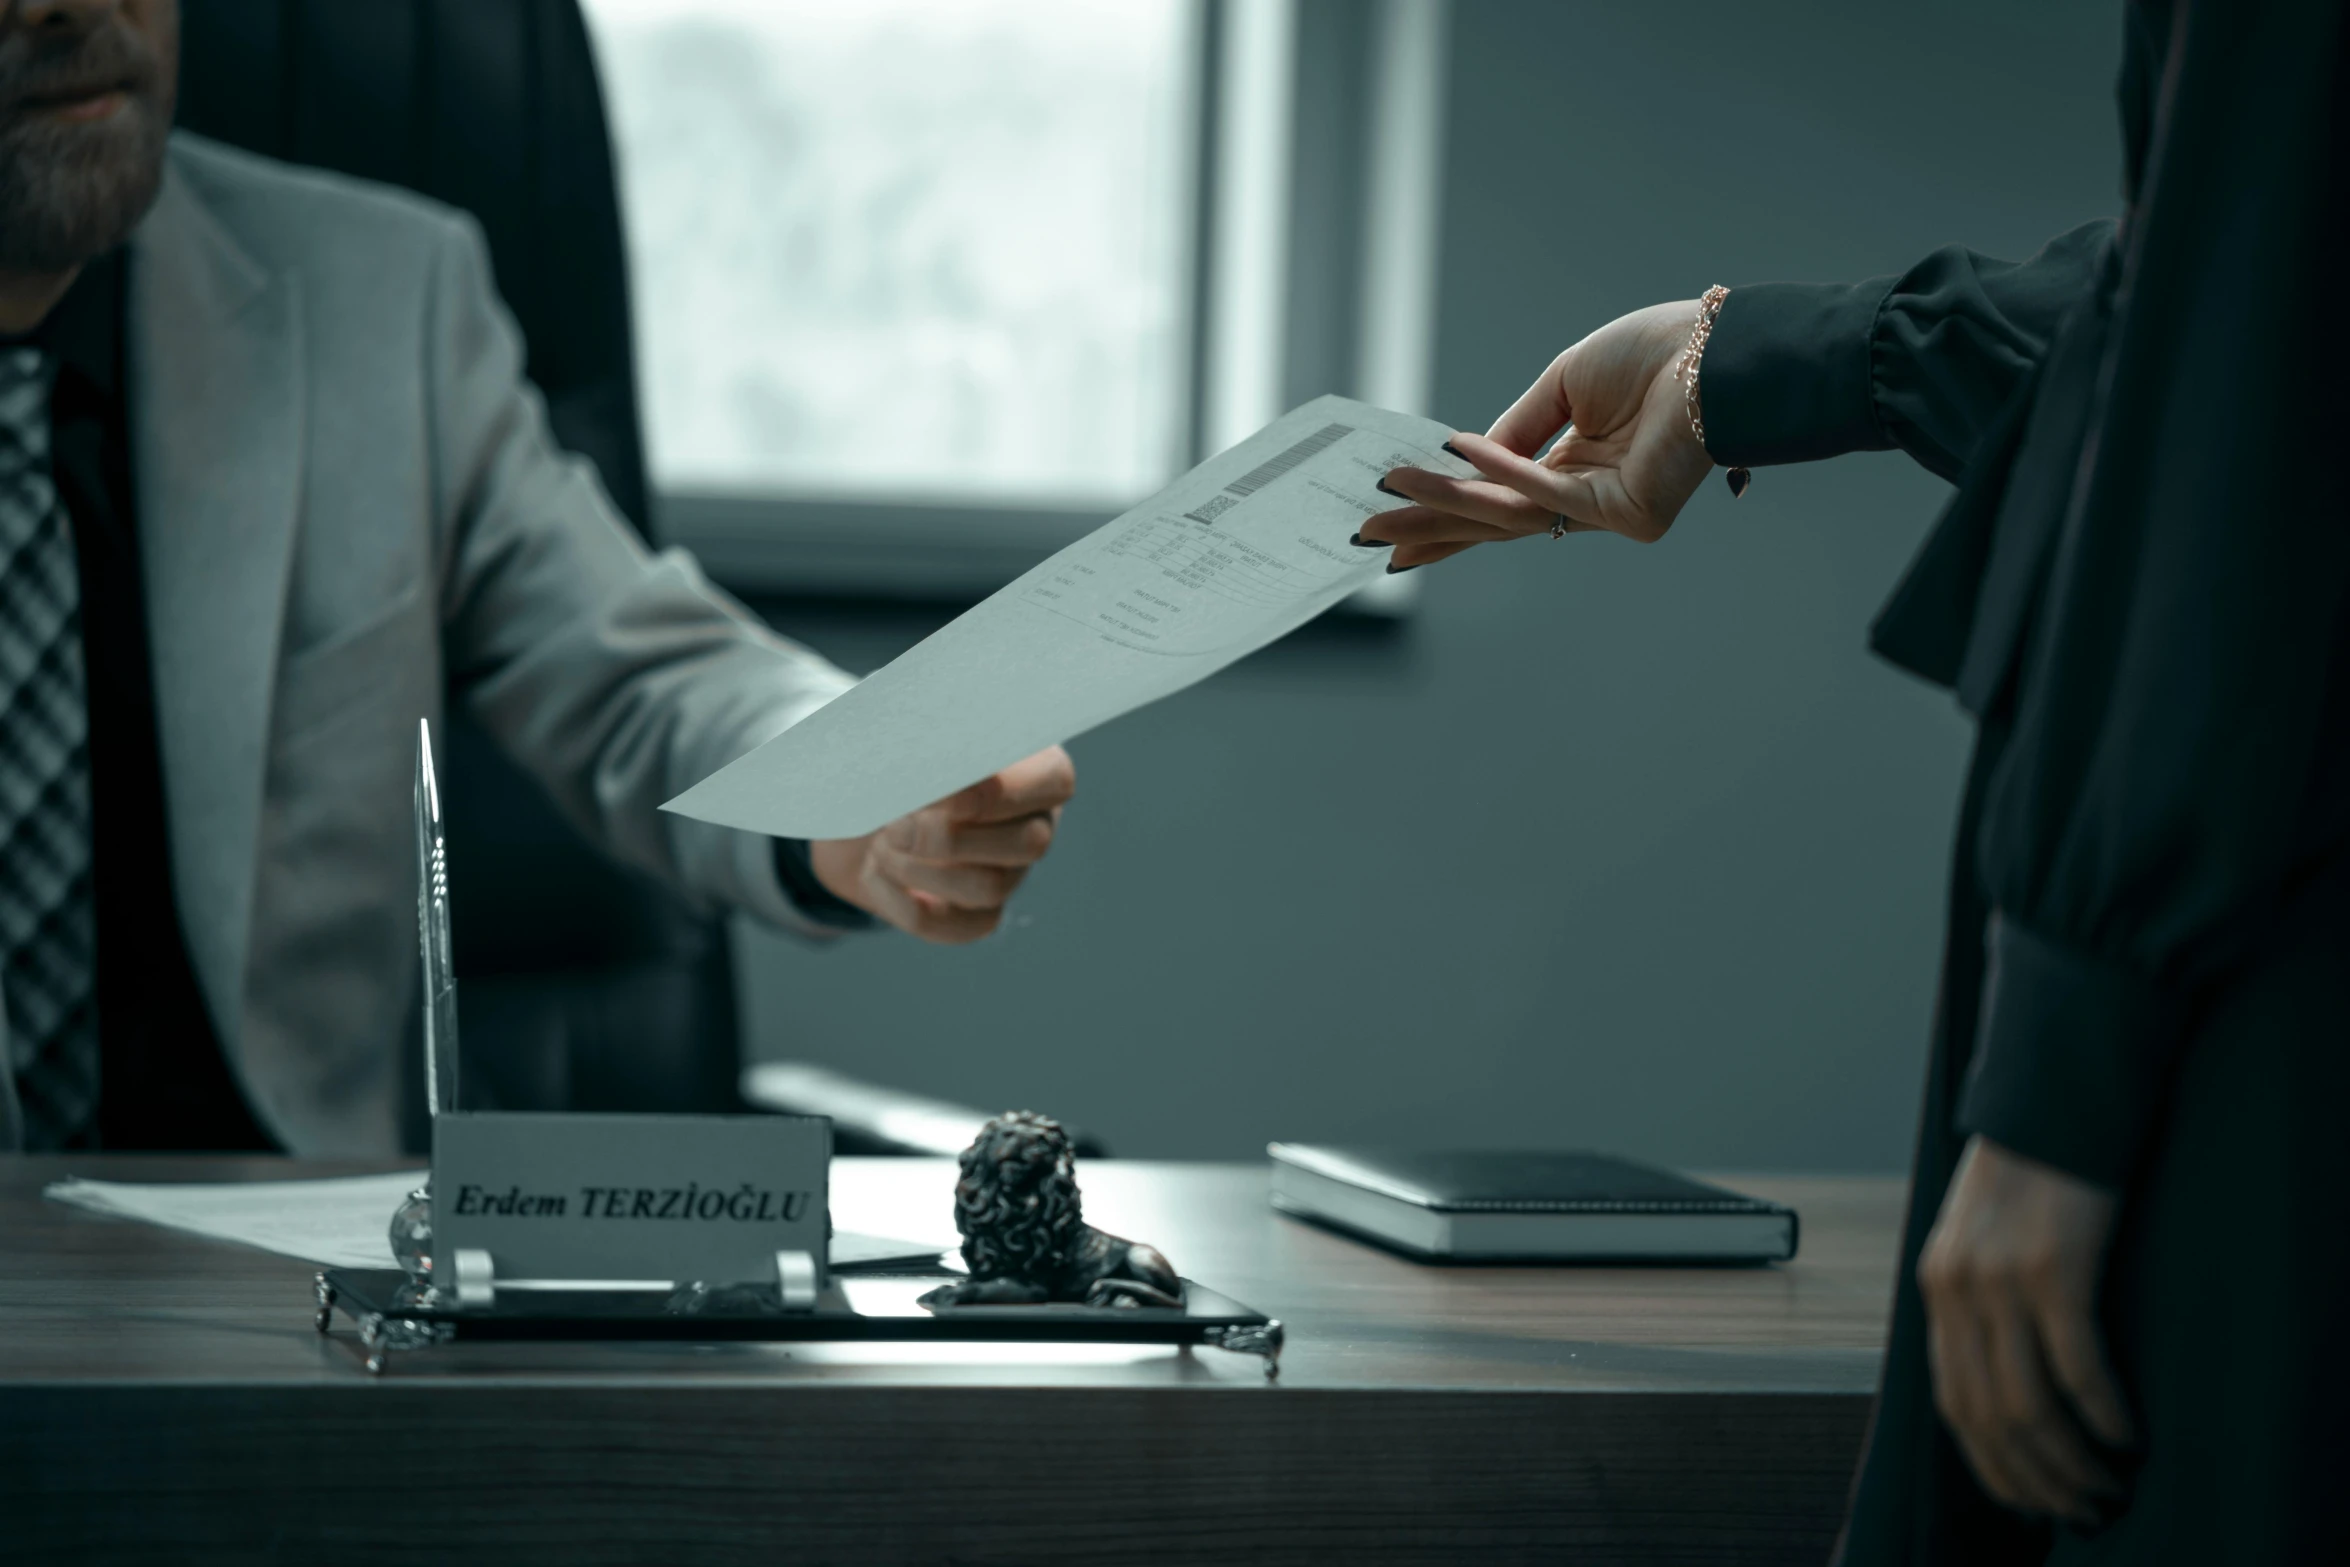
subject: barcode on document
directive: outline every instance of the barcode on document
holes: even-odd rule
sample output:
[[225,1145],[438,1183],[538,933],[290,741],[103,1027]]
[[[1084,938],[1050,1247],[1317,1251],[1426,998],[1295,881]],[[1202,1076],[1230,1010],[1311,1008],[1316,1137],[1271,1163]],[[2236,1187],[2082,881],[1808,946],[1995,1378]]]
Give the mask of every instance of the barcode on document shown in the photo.
[[1186,514],[1186,518],[1209,525],[1225,511],[1329,447],[1354,430],[1352,426],[1335,423],[1324,427],[1277,454],[1227,486],[1225,490],[1197,509]]

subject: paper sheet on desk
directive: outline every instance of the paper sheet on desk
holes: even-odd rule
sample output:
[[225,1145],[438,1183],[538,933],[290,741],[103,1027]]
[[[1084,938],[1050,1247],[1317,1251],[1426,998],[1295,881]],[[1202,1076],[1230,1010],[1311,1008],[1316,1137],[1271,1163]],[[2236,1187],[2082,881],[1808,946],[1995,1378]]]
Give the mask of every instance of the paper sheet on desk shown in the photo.
[[664,809],[735,828],[794,838],[857,837],[1036,752],[1191,685],[1308,621],[1382,573],[1389,553],[1348,544],[1364,516],[1399,505],[1375,488],[1386,471],[1405,464],[1471,477],[1471,466],[1441,449],[1451,431],[1439,424],[1330,395],[1303,405],[1044,562],[803,721],[669,801]]
[[[50,1184],[44,1195],[85,1209],[152,1223],[216,1239],[233,1241],[327,1266],[382,1269],[396,1266],[387,1241],[390,1216],[424,1175],[422,1170],[345,1178],[227,1183],[122,1183],[71,1178]],[[947,1247],[838,1231],[829,1245],[831,1265],[837,1268],[898,1261],[929,1261]]]

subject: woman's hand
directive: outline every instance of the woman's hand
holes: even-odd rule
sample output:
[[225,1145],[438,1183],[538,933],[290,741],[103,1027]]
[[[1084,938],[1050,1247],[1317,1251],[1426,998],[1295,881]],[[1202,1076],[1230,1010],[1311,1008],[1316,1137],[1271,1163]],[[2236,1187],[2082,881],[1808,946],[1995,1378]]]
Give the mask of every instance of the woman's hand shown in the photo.
[[[1466,481],[1414,468],[1395,469],[1385,479],[1389,489],[1414,505],[1368,517],[1357,535],[1363,542],[1395,544],[1390,570],[1406,570],[1450,556],[1476,544],[1549,532],[1561,517],[1569,531],[1605,530],[1648,543],[1662,536],[1713,465],[1689,427],[1682,386],[1673,373],[1699,315],[1697,300],[1653,306],[1618,319],[1566,350],[1483,437],[1462,434],[1451,444],[1484,478]],[[1564,429],[1564,435],[1537,461],[1536,454]]]
[[2099,1448],[2128,1446],[2133,1431],[2096,1326],[2094,1302],[2117,1204],[2111,1194],[1977,1136],[1969,1140],[1916,1270],[1928,1315],[1930,1364],[1937,1406],[1978,1478],[1996,1499],[2021,1511],[2094,1524],[2100,1505],[2120,1498],[2120,1484]]

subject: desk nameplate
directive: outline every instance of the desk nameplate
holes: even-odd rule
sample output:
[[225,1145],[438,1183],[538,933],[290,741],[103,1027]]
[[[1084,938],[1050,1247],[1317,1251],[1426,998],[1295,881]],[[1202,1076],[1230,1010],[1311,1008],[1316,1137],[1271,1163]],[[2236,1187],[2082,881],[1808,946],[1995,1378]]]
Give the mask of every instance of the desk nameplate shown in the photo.
[[463,1282],[457,1253],[487,1253],[499,1279],[775,1285],[778,1253],[801,1253],[811,1260],[821,1290],[828,1242],[829,1122],[819,1117],[550,1114],[449,1111],[433,1122],[434,1274]]

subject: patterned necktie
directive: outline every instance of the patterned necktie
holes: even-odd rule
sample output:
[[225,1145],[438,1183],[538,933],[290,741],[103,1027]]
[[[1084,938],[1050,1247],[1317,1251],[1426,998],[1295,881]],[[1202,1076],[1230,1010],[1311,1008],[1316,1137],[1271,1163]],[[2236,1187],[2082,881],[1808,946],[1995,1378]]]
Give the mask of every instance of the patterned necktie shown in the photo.
[[52,478],[48,403],[53,367],[36,348],[0,348],[0,999],[5,1002],[9,1056],[24,1114],[25,1148],[35,1151],[73,1145],[94,1121],[99,1085],[87,704],[81,639],[79,574],[72,529]]

